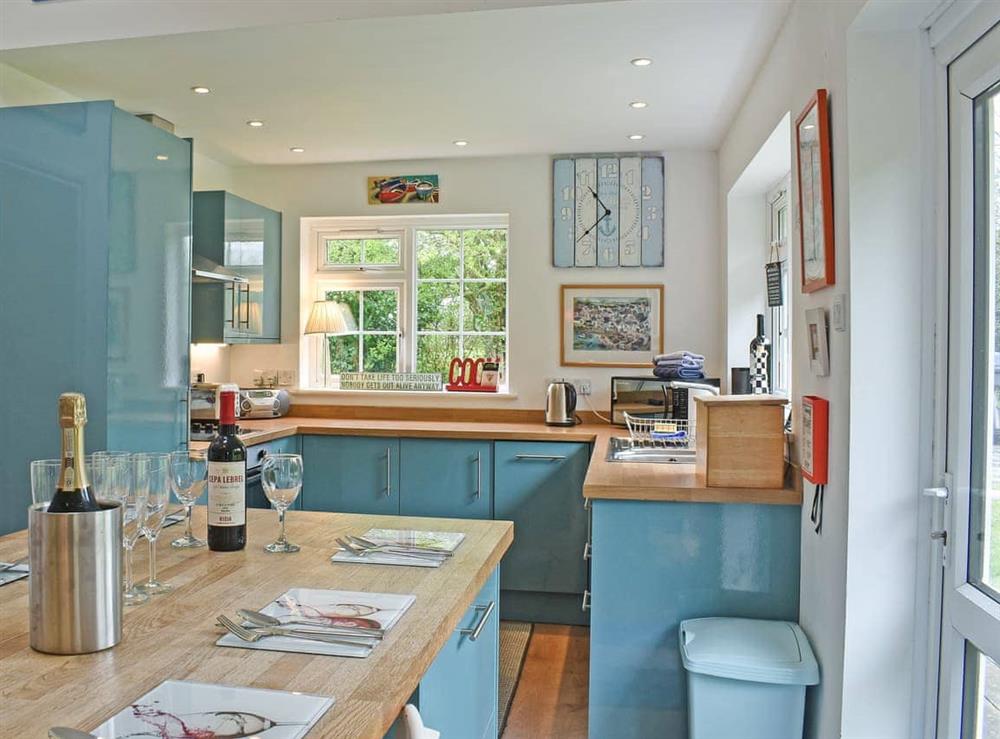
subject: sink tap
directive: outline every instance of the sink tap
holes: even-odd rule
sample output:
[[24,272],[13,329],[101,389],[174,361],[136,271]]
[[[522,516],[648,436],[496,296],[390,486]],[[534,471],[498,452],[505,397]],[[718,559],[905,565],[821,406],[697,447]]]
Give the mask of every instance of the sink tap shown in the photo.
[[702,390],[717,396],[720,395],[720,389],[713,385],[702,383],[679,380],[673,380],[666,383],[670,388],[677,389]]

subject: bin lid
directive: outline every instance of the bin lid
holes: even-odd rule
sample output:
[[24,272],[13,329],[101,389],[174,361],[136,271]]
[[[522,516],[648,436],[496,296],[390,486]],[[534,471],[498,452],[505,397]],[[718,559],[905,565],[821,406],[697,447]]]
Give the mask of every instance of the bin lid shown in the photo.
[[736,618],[701,618],[682,621],[679,628],[680,650],[684,667],[691,672],[733,679],[775,684],[813,685],[819,683],[819,669],[807,638],[798,624],[791,622]]

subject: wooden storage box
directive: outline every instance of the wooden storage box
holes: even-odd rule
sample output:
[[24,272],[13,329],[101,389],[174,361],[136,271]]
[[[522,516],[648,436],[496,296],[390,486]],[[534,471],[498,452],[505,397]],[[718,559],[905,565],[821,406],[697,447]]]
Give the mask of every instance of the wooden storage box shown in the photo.
[[696,459],[697,471],[708,487],[782,488],[784,483],[784,408],[788,401],[780,397],[760,395],[730,395],[726,396],[696,396]]

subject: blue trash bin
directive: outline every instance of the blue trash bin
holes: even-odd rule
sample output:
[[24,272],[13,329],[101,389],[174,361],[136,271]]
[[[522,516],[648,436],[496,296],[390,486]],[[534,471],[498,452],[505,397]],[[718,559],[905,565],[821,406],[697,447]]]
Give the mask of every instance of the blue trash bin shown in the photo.
[[703,618],[682,621],[679,630],[680,648],[683,664],[687,672],[689,739],[802,739],[804,718],[805,686],[819,683],[818,666],[807,638],[798,624],[789,622],[733,618]]

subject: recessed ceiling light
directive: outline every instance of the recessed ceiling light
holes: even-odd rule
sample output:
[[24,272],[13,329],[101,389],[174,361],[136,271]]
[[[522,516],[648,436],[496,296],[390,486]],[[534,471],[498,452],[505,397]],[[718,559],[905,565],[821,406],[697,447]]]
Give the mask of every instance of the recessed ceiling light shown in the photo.
[[297,147],[292,147],[291,146],[290,151],[294,153],[302,153],[306,150],[302,147],[295,146]]
[[635,58],[629,61],[631,64],[638,67],[643,67],[648,66],[652,64],[652,60],[648,58],[641,57]]
[[167,161],[169,158],[169,156],[164,154],[158,154],[154,157],[159,161]]
[[646,108],[648,104],[644,101],[640,101],[636,100],[638,101],[633,101],[629,103],[629,107],[636,109],[641,109]]
[[463,147],[468,145],[468,141],[464,140],[454,140],[453,144],[460,147]]
[[247,123],[248,126],[255,128],[264,127],[264,121],[253,119],[255,120],[248,120]]
[[633,141],[638,141],[643,139],[645,135],[641,134],[632,134],[628,136],[628,138]]
[[190,90],[196,94],[203,95],[211,93],[211,89],[205,86],[193,86]]

